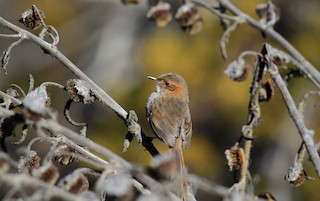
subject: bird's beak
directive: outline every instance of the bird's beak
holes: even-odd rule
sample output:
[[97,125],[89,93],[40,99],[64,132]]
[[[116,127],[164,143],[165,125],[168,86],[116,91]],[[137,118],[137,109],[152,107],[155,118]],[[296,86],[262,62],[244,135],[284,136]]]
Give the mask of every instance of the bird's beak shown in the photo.
[[147,78],[155,81],[156,79],[156,78],[151,76],[147,76]]

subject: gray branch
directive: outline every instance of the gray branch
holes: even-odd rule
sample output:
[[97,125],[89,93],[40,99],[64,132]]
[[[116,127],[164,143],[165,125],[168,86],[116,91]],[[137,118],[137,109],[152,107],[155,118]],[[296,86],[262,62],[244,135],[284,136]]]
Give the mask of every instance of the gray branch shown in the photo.
[[304,143],[307,149],[307,151],[319,177],[320,177],[320,159],[312,137],[313,137],[313,131],[307,129],[305,125],[304,121],[298,110],[292,97],[287,87],[278,70],[277,66],[270,61],[269,61],[268,65],[269,69],[269,72],[273,80],[277,86],[281,94],[288,109],[289,113],[295,124]]
[[235,15],[244,20],[250,25],[262,31],[267,35],[269,36],[275,40],[293,56],[302,66],[296,66],[298,67],[309,77],[314,78],[311,80],[315,80],[319,85],[320,83],[320,74],[318,70],[308,61],[290,44],[287,40],[271,27],[265,25],[258,22],[258,21],[244,13],[235,6],[228,0],[219,0],[220,5]]
[[115,101],[102,89],[96,84],[76,66],[56,48],[39,37],[11,23],[4,19],[5,18],[0,17],[0,25],[4,26],[4,27],[9,29],[12,31],[21,35],[25,35],[26,39],[32,40],[32,41],[38,45],[48,53],[54,57],[71,71],[80,79],[86,81],[99,100],[110,108],[125,121],[128,113]]

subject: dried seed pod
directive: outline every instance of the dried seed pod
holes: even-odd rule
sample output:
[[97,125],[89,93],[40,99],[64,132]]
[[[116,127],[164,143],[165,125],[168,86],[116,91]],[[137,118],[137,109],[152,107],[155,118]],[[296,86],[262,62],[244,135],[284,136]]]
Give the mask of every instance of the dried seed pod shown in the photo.
[[280,9],[270,1],[266,2],[268,3],[264,3],[257,5],[256,10],[256,12],[260,20],[260,22],[268,26],[273,26],[280,18]]
[[274,88],[272,79],[270,79],[266,82],[261,84],[261,87],[259,89],[259,101],[262,102],[266,101],[270,101],[271,99],[274,95]]
[[159,27],[163,27],[167,25],[172,19],[172,15],[170,11],[171,7],[169,3],[160,1],[157,4],[157,5],[150,7],[149,11],[148,9],[147,17],[154,20],[157,26]]
[[228,164],[230,171],[241,168],[245,162],[245,157],[244,150],[240,147],[237,145],[235,145],[229,149],[226,150],[225,153],[226,158],[228,162]]
[[41,180],[50,184],[55,184],[57,180],[59,177],[59,173],[57,168],[50,162],[47,163],[35,170],[32,174],[34,176]]
[[198,11],[198,10],[193,3],[188,2],[180,7],[179,8],[175,16],[176,20],[180,22],[181,28],[186,32],[192,35],[197,33],[201,31],[203,26],[203,21],[199,12]]
[[[20,100],[21,98],[19,92],[15,89],[11,87],[10,87],[6,90],[6,94]],[[19,105],[18,104],[13,102],[10,100],[6,100],[6,101],[8,105],[10,110],[11,109],[15,108]]]
[[292,61],[291,57],[286,53],[282,51],[275,48],[271,48],[269,51],[269,53],[271,56],[271,61],[279,67],[284,67]]
[[273,55],[272,58],[272,62],[278,66],[279,67],[285,67],[290,61],[291,60],[287,57],[283,57],[282,55]]
[[297,187],[304,183],[304,182],[306,179],[310,179],[312,178],[308,177],[306,173],[303,169],[302,165],[295,162],[294,166],[290,167],[287,174],[285,176],[285,180],[286,180],[295,187]]
[[54,151],[54,159],[62,165],[66,166],[67,165],[75,160],[76,159],[72,156],[67,154],[62,154],[65,153],[75,153],[75,150],[71,147],[66,144],[61,144],[57,146],[57,147]]
[[226,70],[224,72],[230,79],[234,81],[241,82],[246,80],[250,72],[250,68],[245,64],[245,60],[241,58],[239,58],[235,60],[228,65]]
[[40,167],[40,163],[41,159],[37,153],[38,152],[32,151],[29,152],[27,156],[21,157],[18,163],[18,170],[19,172],[23,172],[25,168],[27,169],[30,174],[32,174],[34,171]]
[[296,187],[301,186],[299,185],[303,184],[306,179],[306,173],[305,171],[301,171],[297,178],[296,179],[296,180],[289,182],[292,184]]
[[107,197],[112,199],[110,200],[124,201],[128,201],[133,200],[134,196],[135,196],[134,191],[132,179],[129,175],[123,174],[113,174],[109,176],[108,176],[105,181],[103,187]]
[[42,117],[46,112],[47,107],[50,105],[51,101],[47,93],[46,89],[46,85],[40,85],[40,86],[33,90],[28,93],[22,103],[24,108],[24,114],[27,119],[35,121]]
[[82,175],[84,174],[80,172],[73,172],[73,173],[66,176],[62,179],[59,181],[58,186],[61,187],[67,191],[74,194],[79,194],[83,192],[88,190],[89,186],[89,182],[86,176]]
[[306,179],[306,174],[304,170],[302,170],[299,172],[292,173],[291,178],[288,173],[285,178],[291,185],[292,183],[294,187],[297,187],[304,183],[304,182]]
[[200,19],[196,21],[191,25],[187,25],[185,26],[181,25],[182,30],[191,35],[197,34],[198,33],[202,30],[203,26],[203,21],[201,17]]
[[91,91],[89,86],[84,80],[76,79],[71,79],[69,80],[68,80],[66,85],[66,89],[71,99],[75,102],[81,102],[85,104],[90,104],[94,102],[95,101],[95,97],[93,92]]
[[44,19],[45,17],[42,11],[38,9],[35,8],[35,6],[31,6],[33,7],[29,9],[21,14],[21,18],[18,21],[25,25],[28,28],[32,30],[34,30],[40,27],[42,24],[41,18]]

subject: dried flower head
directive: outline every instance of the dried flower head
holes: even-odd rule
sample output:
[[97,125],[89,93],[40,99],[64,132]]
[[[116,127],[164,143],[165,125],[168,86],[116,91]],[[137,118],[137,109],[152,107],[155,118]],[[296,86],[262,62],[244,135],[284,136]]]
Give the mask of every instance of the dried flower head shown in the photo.
[[259,89],[259,101],[261,102],[266,101],[270,101],[271,99],[274,95],[274,85],[272,79],[270,79],[266,82],[261,84],[261,87]]
[[127,196],[127,195],[132,193],[133,188],[133,184],[132,179],[129,175],[124,174],[120,174],[116,173],[117,174],[112,174],[107,177],[104,183],[104,191],[107,195],[109,197],[121,198]]
[[199,14],[198,10],[193,3],[188,2],[188,3],[183,4],[177,11],[176,15],[175,16],[176,20],[180,22],[181,28],[186,32],[192,35],[197,33],[201,31],[203,26],[203,21],[200,14]]
[[295,179],[290,180],[289,183],[293,184],[294,187],[297,187],[303,184],[306,179],[306,174],[304,170],[301,171],[297,174]]
[[159,1],[157,5],[150,7],[149,11],[148,9],[147,17],[154,20],[155,21],[157,26],[159,27],[163,27],[167,25],[172,19],[172,15],[170,11],[171,7],[169,3],[165,2]]
[[22,103],[24,108],[24,114],[27,119],[34,120],[38,120],[40,117],[45,115],[47,107],[51,105],[51,101],[47,93],[46,85],[41,85],[35,89],[34,90],[29,92],[25,98]]
[[73,173],[66,176],[62,179],[59,181],[58,186],[63,188],[71,193],[75,194],[79,194],[83,192],[88,190],[89,186],[89,182],[87,177],[82,174],[84,173],[78,172],[73,172]]
[[291,58],[288,54],[282,51],[275,48],[271,48],[269,49],[269,53],[271,56],[271,61],[279,67],[284,67],[291,62],[292,59]]
[[18,170],[19,172],[23,172],[26,168],[31,175],[36,169],[40,167],[40,163],[41,159],[37,153],[38,152],[32,151],[29,152],[27,156],[21,157],[18,163]]
[[241,82],[246,80],[249,74],[250,70],[250,68],[245,64],[245,60],[241,58],[239,58],[235,60],[228,65],[226,70],[224,72],[231,80]]
[[28,28],[32,30],[34,30],[40,27],[42,24],[41,18],[44,19],[45,17],[42,11],[38,9],[35,8],[35,6],[31,6],[33,7],[29,9],[21,14],[21,18],[18,21],[25,25]]
[[54,159],[62,165],[67,165],[75,160],[76,159],[72,156],[64,153],[75,153],[75,150],[71,147],[66,144],[61,144],[57,146],[57,147],[54,151]]
[[84,80],[76,79],[71,79],[69,80],[68,80],[66,85],[66,89],[71,99],[75,102],[81,102],[85,104],[89,104],[94,102],[95,101],[95,97],[93,92],[90,90],[89,86]]
[[278,20],[279,22],[280,16],[280,9],[270,1],[266,2],[268,3],[264,3],[257,5],[256,10],[256,12],[259,18],[261,23],[268,25],[266,26],[270,25],[273,26]]
[[294,187],[297,187],[304,183],[304,181],[311,178],[307,177],[306,173],[303,169],[301,164],[295,163],[294,166],[290,167],[287,174],[285,176],[285,181],[286,179],[289,183],[293,184]]
[[49,162],[45,164],[37,169],[31,174],[41,180],[50,184],[55,184],[58,178],[59,178],[59,174],[58,169],[51,163]]
[[[21,97],[18,91],[15,89],[11,87],[10,87],[6,90],[6,94],[10,96],[20,100],[21,98]],[[10,109],[15,108],[19,105],[18,104],[13,102],[14,101],[8,100],[5,101],[8,102],[8,105]]]
[[235,145],[229,149],[226,150],[225,153],[226,158],[228,162],[228,164],[230,171],[237,169],[240,169],[243,165],[245,161],[245,159],[244,150],[240,147],[237,145]]

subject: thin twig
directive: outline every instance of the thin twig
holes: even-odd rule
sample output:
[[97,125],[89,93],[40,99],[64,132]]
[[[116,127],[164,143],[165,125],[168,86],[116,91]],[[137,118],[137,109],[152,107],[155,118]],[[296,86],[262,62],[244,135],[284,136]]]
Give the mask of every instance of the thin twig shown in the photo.
[[21,105],[22,104],[22,100],[21,102],[20,100],[9,95],[1,91],[0,92],[0,97],[1,97],[5,99],[9,100],[18,105]]
[[231,33],[235,31],[240,24],[242,22],[238,21],[235,21],[234,23],[225,30],[220,39],[220,47],[223,59],[227,59],[227,53],[226,46],[229,41],[229,40]]
[[109,160],[114,161],[122,165],[122,168],[127,171],[132,169],[132,165],[124,159],[102,146],[93,142],[79,134],[70,129],[63,126],[54,121],[50,120],[46,120],[42,119],[36,123],[37,127],[41,129],[42,128],[44,128],[54,133],[58,133],[62,134],[68,138],[76,143],[80,144],[82,146],[86,147],[90,150],[94,151],[108,158]]
[[264,72],[265,62],[264,63],[263,58],[259,53],[258,56],[258,61],[254,70],[254,74],[251,86],[250,93],[250,99],[248,109],[248,120],[247,124],[242,127],[242,135],[246,140],[244,145],[245,161],[243,164],[241,168],[241,172],[239,184],[236,185],[239,186],[240,190],[245,190],[247,182],[247,177],[250,160],[251,151],[253,135],[253,130],[257,125],[259,122],[261,114],[259,102],[259,90],[261,85],[263,73]]
[[[76,195],[68,192],[63,189],[59,188],[56,186],[49,184],[37,179],[37,178],[30,176],[26,174],[20,174],[22,173],[16,174],[11,173],[1,174],[0,182],[3,184],[15,186],[29,186],[31,190],[32,189],[36,190],[37,189],[43,189],[46,198],[49,200],[54,197],[56,199],[69,200],[71,201],[78,200],[82,199],[83,195]],[[10,194],[7,198],[11,198]]]
[[21,38],[21,34],[0,34],[0,37],[7,38]]
[[[188,177],[190,181],[192,184],[200,189],[213,195],[217,195],[217,196],[225,198],[226,197],[230,194],[230,189],[226,187],[222,186],[211,181],[193,174],[189,174]],[[265,199],[257,198],[253,196],[246,193],[244,195],[244,199],[242,200],[251,201],[265,201]]]
[[240,18],[236,16],[232,16],[221,13],[218,8],[216,8],[204,1],[200,0],[192,0],[190,1],[197,5],[207,9],[207,10],[220,17],[228,20],[235,21],[243,21],[241,20],[240,19]]
[[102,165],[100,166],[106,166],[110,164],[106,161],[95,155],[89,151],[73,142],[73,141],[67,138],[64,138],[63,141],[74,149],[78,152],[84,156],[85,156],[98,163]]

